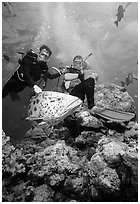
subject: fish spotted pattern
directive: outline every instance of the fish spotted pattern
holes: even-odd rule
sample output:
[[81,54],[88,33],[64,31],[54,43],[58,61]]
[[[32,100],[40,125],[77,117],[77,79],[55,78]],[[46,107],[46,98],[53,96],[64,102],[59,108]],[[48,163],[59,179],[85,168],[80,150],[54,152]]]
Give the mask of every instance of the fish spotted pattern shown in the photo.
[[28,107],[28,116],[26,119],[32,122],[33,126],[41,126],[43,127],[52,126],[59,123],[65,119],[68,115],[72,114],[72,113],[77,107],[81,105],[82,101],[78,98],[77,97],[62,93],[50,91],[44,91],[32,97],[30,101],[30,103]]

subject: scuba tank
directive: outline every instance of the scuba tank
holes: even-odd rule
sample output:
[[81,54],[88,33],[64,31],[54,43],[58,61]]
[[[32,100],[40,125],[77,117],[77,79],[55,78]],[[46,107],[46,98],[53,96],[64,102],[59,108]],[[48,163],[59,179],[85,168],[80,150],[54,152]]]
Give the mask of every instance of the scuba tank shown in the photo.
[[36,62],[37,60],[37,55],[31,48],[29,51],[28,50],[26,54],[22,52],[17,52],[22,55],[22,59],[19,59],[18,61],[20,65],[22,65],[24,58],[27,57],[33,62]]

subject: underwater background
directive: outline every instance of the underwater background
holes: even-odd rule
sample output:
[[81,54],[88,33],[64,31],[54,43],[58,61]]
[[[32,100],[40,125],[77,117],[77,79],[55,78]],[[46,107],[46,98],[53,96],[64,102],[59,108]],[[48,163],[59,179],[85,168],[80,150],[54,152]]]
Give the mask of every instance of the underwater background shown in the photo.
[[[38,52],[38,48],[43,44],[49,45],[53,53],[47,65],[51,68],[52,66],[59,67],[63,65],[71,65],[73,57],[78,54],[85,58],[88,54],[93,53],[93,55],[87,59],[87,63],[99,76],[98,84],[105,83],[114,83],[121,86],[120,81],[124,81],[130,71],[138,78],[138,2],[132,2],[127,8],[122,19],[117,28],[114,23],[119,5],[126,6],[127,2],[95,2],[42,2],[11,2],[11,5],[16,17],[11,17],[8,12],[5,6],[2,5],[2,53],[10,56],[11,61],[9,62],[2,58],[2,80],[4,80],[9,72],[14,69],[14,65],[19,58],[18,51],[22,51],[25,52],[31,48],[36,52]],[[13,143],[19,142],[23,137],[25,133],[30,127],[30,123],[25,120],[27,113],[27,109],[32,91],[27,87],[20,95],[20,102],[13,102],[9,96],[8,96],[2,100],[2,127],[6,134],[11,136],[11,139]],[[135,102],[137,114],[138,114],[138,81],[134,80],[134,83],[127,86],[127,91],[133,98]],[[46,90],[54,90],[59,91],[59,87],[61,84],[62,76],[60,80],[56,79],[52,81],[48,80]]]

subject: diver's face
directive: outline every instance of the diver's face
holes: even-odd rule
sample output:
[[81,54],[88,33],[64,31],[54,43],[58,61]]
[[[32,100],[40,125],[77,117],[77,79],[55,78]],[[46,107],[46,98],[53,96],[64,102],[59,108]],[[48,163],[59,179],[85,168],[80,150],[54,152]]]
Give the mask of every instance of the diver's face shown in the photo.
[[73,63],[74,68],[78,69],[79,70],[82,68],[83,64],[83,63],[82,59],[77,59],[79,60],[74,60]]
[[38,59],[39,57],[39,61],[44,61],[45,63],[48,59],[49,61],[50,55],[50,54],[46,49],[42,49],[39,54]]

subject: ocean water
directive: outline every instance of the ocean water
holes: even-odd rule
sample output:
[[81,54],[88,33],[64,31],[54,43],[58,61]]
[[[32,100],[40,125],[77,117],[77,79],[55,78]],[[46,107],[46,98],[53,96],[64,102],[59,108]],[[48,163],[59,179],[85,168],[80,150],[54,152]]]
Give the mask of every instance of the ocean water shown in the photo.
[[[2,53],[10,55],[11,61],[7,62],[2,57],[2,80],[4,81],[8,75],[9,72],[14,69],[15,64],[19,58],[18,51],[22,51],[25,52],[31,48],[38,53],[38,49],[42,44],[46,44],[51,48],[53,53],[48,63],[50,69],[52,66],[59,67],[63,65],[71,65],[73,57],[78,54],[86,58],[87,55],[92,52],[92,56],[88,58],[87,62],[91,69],[96,72],[99,76],[98,84],[108,82],[118,84],[126,78],[128,73],[131,72],[138,77],[138,2],[133,2],[127,7],[124,18],[119,23],[118,29],[114,23],[116,19],[117,9],[120,3],[110,2],[107,3],[103,2],[98,3],[92,2],[88,3],[72,2],[42,2],[11,2],[12,9],[16,16],[14,18],[10,16],[6,8],[2,4]],[[10,135],[13,142],[19,142],[23,137],[26,131],[31,127],[29,122],[25,120],[27,113],[27,109],[32,91],[27,87],[20,95],[21,99],[19,103],[14,103],[9,96],[8,96],[2,100],[2,127],[6,134]],[[138,114],[138,81],[134,81],[134,83],[129,85],[127,88],[128,93],[135,99],[136,110]],[[57,90],[57,79],[47,82],[47,90]],[[126,1],[121,4],[126,7]]]

